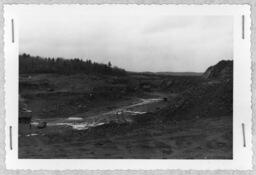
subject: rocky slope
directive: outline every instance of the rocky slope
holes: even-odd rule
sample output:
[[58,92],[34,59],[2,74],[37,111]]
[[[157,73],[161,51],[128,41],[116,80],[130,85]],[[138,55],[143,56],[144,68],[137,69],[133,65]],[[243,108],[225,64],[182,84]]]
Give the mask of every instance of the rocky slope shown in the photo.
[[223,60],[221,61],[215,65],[208,68],[204,74],[201,76],[206,79],[232,79],[233,75],[233,61],[229,60]]
[[196,86],[190,88],[186,90],[180,95],[177,98],[171,105],[170,103],[169,109],[162,111],[162,115],[164,115],[168,118],[176,119],[193,118],[193,117],[197,118],[215,116],[223,116],[232,115],[233,107],[233,61],[220,61],[219,63],[213,66],[209,67],[203,75],[202,74],[203,79],[201,83]]

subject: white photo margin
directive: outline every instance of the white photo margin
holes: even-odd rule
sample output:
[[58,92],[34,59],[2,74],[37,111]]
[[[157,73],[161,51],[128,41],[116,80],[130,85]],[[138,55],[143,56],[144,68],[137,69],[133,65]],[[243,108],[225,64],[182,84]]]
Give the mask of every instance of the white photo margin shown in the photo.
[[[122,8],[131,8],[134,13],[142,13],[145,11],[156,11],[162,13],[168,12],[168,13],[176,16],[189,15],[226,15],[233,16],[233,36],[234,73],[233,124],[233,160],[211,159],[194,160],[174,159],[82,159],[18,159],[18,71],[19,35],[18,31],[19,21],[19,16],[15,13],[15,9],[22,5],[4,5],[4,48],[5,70],[5,93],[6,123],[5,127],[6,141],[6,169],[54,170],[129,170],[127,169],[136,170],[176,169],[181,170],[252,170],[252,139],[251,128],[252,124],[251,95],[251,77],[250,32],[251,21],[250,16],[251,14],[249,5],[132,5],[120,5],[116,4],[112,5],[83,5],[73,4],[71,5],[47,5],[50,6],[67,6],[71,8],[78,6],[87,6],[93,8],[113,8],[113,10],[122,10]],[[243,146],[242,122],[245,124],[245,129],[246,147]],[[15,40],[12,44],[12,29],[11,20],[14,19],[14,32]],[[244,40],[242,37],[242,15],[244,15]],[[12,128],[12,151],[10,148],[10,125]],[[29,5],[32,6],[39,6],[37,5]]]

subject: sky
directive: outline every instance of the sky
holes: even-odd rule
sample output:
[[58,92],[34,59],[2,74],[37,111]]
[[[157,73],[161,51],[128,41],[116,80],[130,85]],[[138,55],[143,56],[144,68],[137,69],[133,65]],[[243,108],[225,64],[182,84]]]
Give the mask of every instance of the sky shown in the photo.
[[15,10],[19,19],[19,53],[27,53],[36,56],[49,57],[80,58],[84,60],[89,59],[96,62],[106,63],[110,61],[115,66],[131,71],[141,72],[145,71],[158,72],[203,72],[210,66],[215,64],[222,59],[233,59],[233,20],[232,16],[189,15],[175,14],[169,10],[149,6],[145,7],[135,6],[137,7],[127,6],[117,8],[114,6],[74,6],[70,7],[66,6],[37,6],[23,5]]

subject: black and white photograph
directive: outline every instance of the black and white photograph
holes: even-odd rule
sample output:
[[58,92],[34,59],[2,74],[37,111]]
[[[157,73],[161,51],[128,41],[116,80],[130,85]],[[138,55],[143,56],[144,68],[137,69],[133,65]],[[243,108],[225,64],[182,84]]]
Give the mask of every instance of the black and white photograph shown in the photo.
[[167,159],[190,160],[234,160],[234,155],[234,104],[234,51],[234,16],[214,13],[204,14],[175,13],[166,7],[148,6],[143,7],[139,6],[91,5],[77,5],[71,7],[67,5],[20,5],[15,11],[17,15],[12,24],[18,34],[13,38],[18,44],[18,113],[17,117],[18,145],[17,153],[18,159],[152,159],[162,160]]
[[59,9],[49,8],[45,9],[40,7],[27,11],[23,10],[21,14],[19,69],[19,158],[91,158],[112,159],[116,158],[163,159],[232,159],[233,62],[232,33],[232,17],[226,16],[177,16],[140,14],[136,16],[126,11],[120,12],[119,16],[98,10],[88,11],[78,8],[66,14],[66,9]]

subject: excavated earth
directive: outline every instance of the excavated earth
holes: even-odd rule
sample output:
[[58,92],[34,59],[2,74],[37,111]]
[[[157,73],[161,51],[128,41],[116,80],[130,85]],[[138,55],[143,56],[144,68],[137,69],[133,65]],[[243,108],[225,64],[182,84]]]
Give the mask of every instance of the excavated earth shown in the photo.
[[[35,75],[31,77],[23,76],[20,93],[26,106],[32,110],[33,115],[31,128],[26,124],[19,124],[19,158],[87,158],[110,159],[118,158],[129,159],[232,159],[233,145],[233,125],[233,61],[222,61],[206,70],[202,76],[176,76],[143,74],[132,74],[124,78],[109,77],[106,83],[106,77],[85,77],[84,75],[70,76]],[[47,127],[39,130],[36,125],[43,121],[47,122]]]

